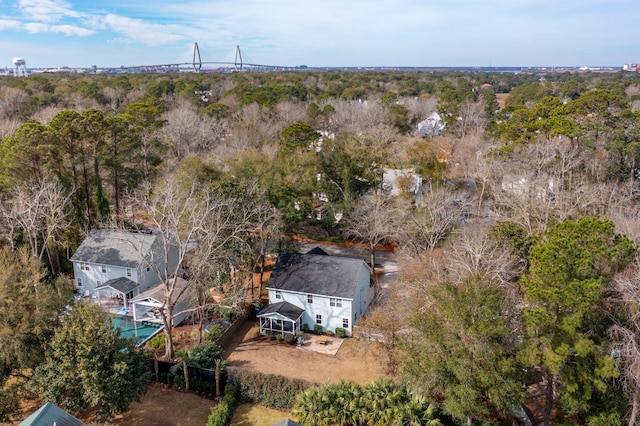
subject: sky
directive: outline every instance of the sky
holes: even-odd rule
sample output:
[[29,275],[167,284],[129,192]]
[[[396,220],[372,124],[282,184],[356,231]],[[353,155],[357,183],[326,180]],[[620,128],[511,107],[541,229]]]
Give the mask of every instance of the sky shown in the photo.
[[202,62],[234,62],[236,46],[240,46],[244,63],[291,66],[482,66],[621,66],[625,63],[640,63],[639,0],[199,0],[101,0],[0,0],[0,68],[13,68],[13,57],[25,58],[27,68],[86,67],[112,67],[193,62],[194,42],[198,42]]

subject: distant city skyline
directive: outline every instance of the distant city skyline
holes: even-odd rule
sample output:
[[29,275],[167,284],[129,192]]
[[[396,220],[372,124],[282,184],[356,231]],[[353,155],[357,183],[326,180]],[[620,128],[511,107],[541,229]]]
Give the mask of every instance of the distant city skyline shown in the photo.
[[244,63],[292,66],[328,67],[351,66],[493,67],[508,66],[612,66],[640,62],[640,44],[635,29],[640,19],[640,5],[637,0],[388,0],[299,0],[295,2],[279,0],[144,1],[112,0],[107,2],[92,0],[0,0],[0,68],[13,68],[13,57],[25,58],[27,68],[88,67],[95,65],[99,68],[191,62],[193,58],[193,43],[198,42],[203,62],[234,62],[235,45],[241,45]]

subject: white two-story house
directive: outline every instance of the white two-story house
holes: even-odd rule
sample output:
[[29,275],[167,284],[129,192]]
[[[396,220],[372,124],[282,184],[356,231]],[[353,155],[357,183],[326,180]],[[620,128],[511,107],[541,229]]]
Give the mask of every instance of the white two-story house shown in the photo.
[[118,299],[124,311],[128,309],[128,301],[166,278],[167,271],[171,273],[177,271],[177,248],[165,243],[162,235],[112,230],[92,230],[70,259],[73,263],[76,292],[93,299]]
[[303,328],[305,324],[312,331],[317,324],[321,326],[323,331],[333,331],[337,328],[344,328],[347,335],[351,335],[353,326],[365,313],[374,296],[374,289],[372,283],[371,270],[363,260],[338,256],[330,256],[317,247],[309,253],[284,253],[279,255],[268,282],[269,305],[259,313],[261,333],[295,333]]

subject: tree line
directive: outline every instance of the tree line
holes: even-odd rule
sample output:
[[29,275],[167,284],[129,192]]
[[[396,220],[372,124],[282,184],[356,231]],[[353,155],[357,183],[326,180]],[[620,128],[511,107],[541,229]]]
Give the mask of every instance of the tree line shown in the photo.
[[[637,417],[636,379],[633,372],[637,291],[634,286],[636,247],[640,239],[636,201],[640,86],[636,73],[561,73],[531,74],[355,72],[200,75],[36,76],[25,79],[3,78],[0,95],[0,217],[7,269],[31,262],[38,271],[23,289],[7,284],[6,339],[12,338],[22,324],[38,324],[45,318],[59,318],[64,306],[36,308],[14,303],[26,293],[58,292],[32,303],[68,298],[69,257],[91,228],[104,227],[135,230],[147,225],[165,230],[177,241],[197,241],[193,253],[181,252],[199,300],[198,317],[210,306],[206,290],[214,286],[226,295],[224,306],[238,307],[250,271],[263,267],[271,242],[299,232],[326,238],[352,238],[368,245],[374,270],[379,244],[392,243],[410,259],[387,301],[369,316],[366,326],[384,334],[388,367],[414,391],[433,399],[445,413],[462,422],[494,422],[510,417],[536,385],[543,390],[545,423],[561,417],[566,422],[603,424]],[[44,328],[26,327],[23,343],[3,360],[3,379],[23,375],[45,360],[24,358],[27,352],[49,353],[58,320]],[[416,124],[436,110],[446,124],[444,136],[419,137]],[[170,334],[175,282],[165,280],[166,328]],[[382,184],[389,170],[402,170],[393,194]],[[174,357],[169,333],[165,356]],[[387,311],[396,302],[407,309]]]

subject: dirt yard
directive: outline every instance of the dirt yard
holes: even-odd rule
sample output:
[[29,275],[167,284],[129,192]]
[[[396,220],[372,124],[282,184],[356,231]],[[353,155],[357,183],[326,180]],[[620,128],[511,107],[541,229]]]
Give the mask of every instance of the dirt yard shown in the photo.
[[351,338],[346,339],[335,356],[323,354],[301,349],[281,342],[270,341],[257,337],[258,323],[254,321],[247,321],[227,350],[224,355],[230,366],[255,370],[268,374],[276,374],[320,384],[329,381],[333,383],[338,383],[342,380],[352,381],[363,384],[384,376],[382,366],[376,356],[377,349],[374,343]]

